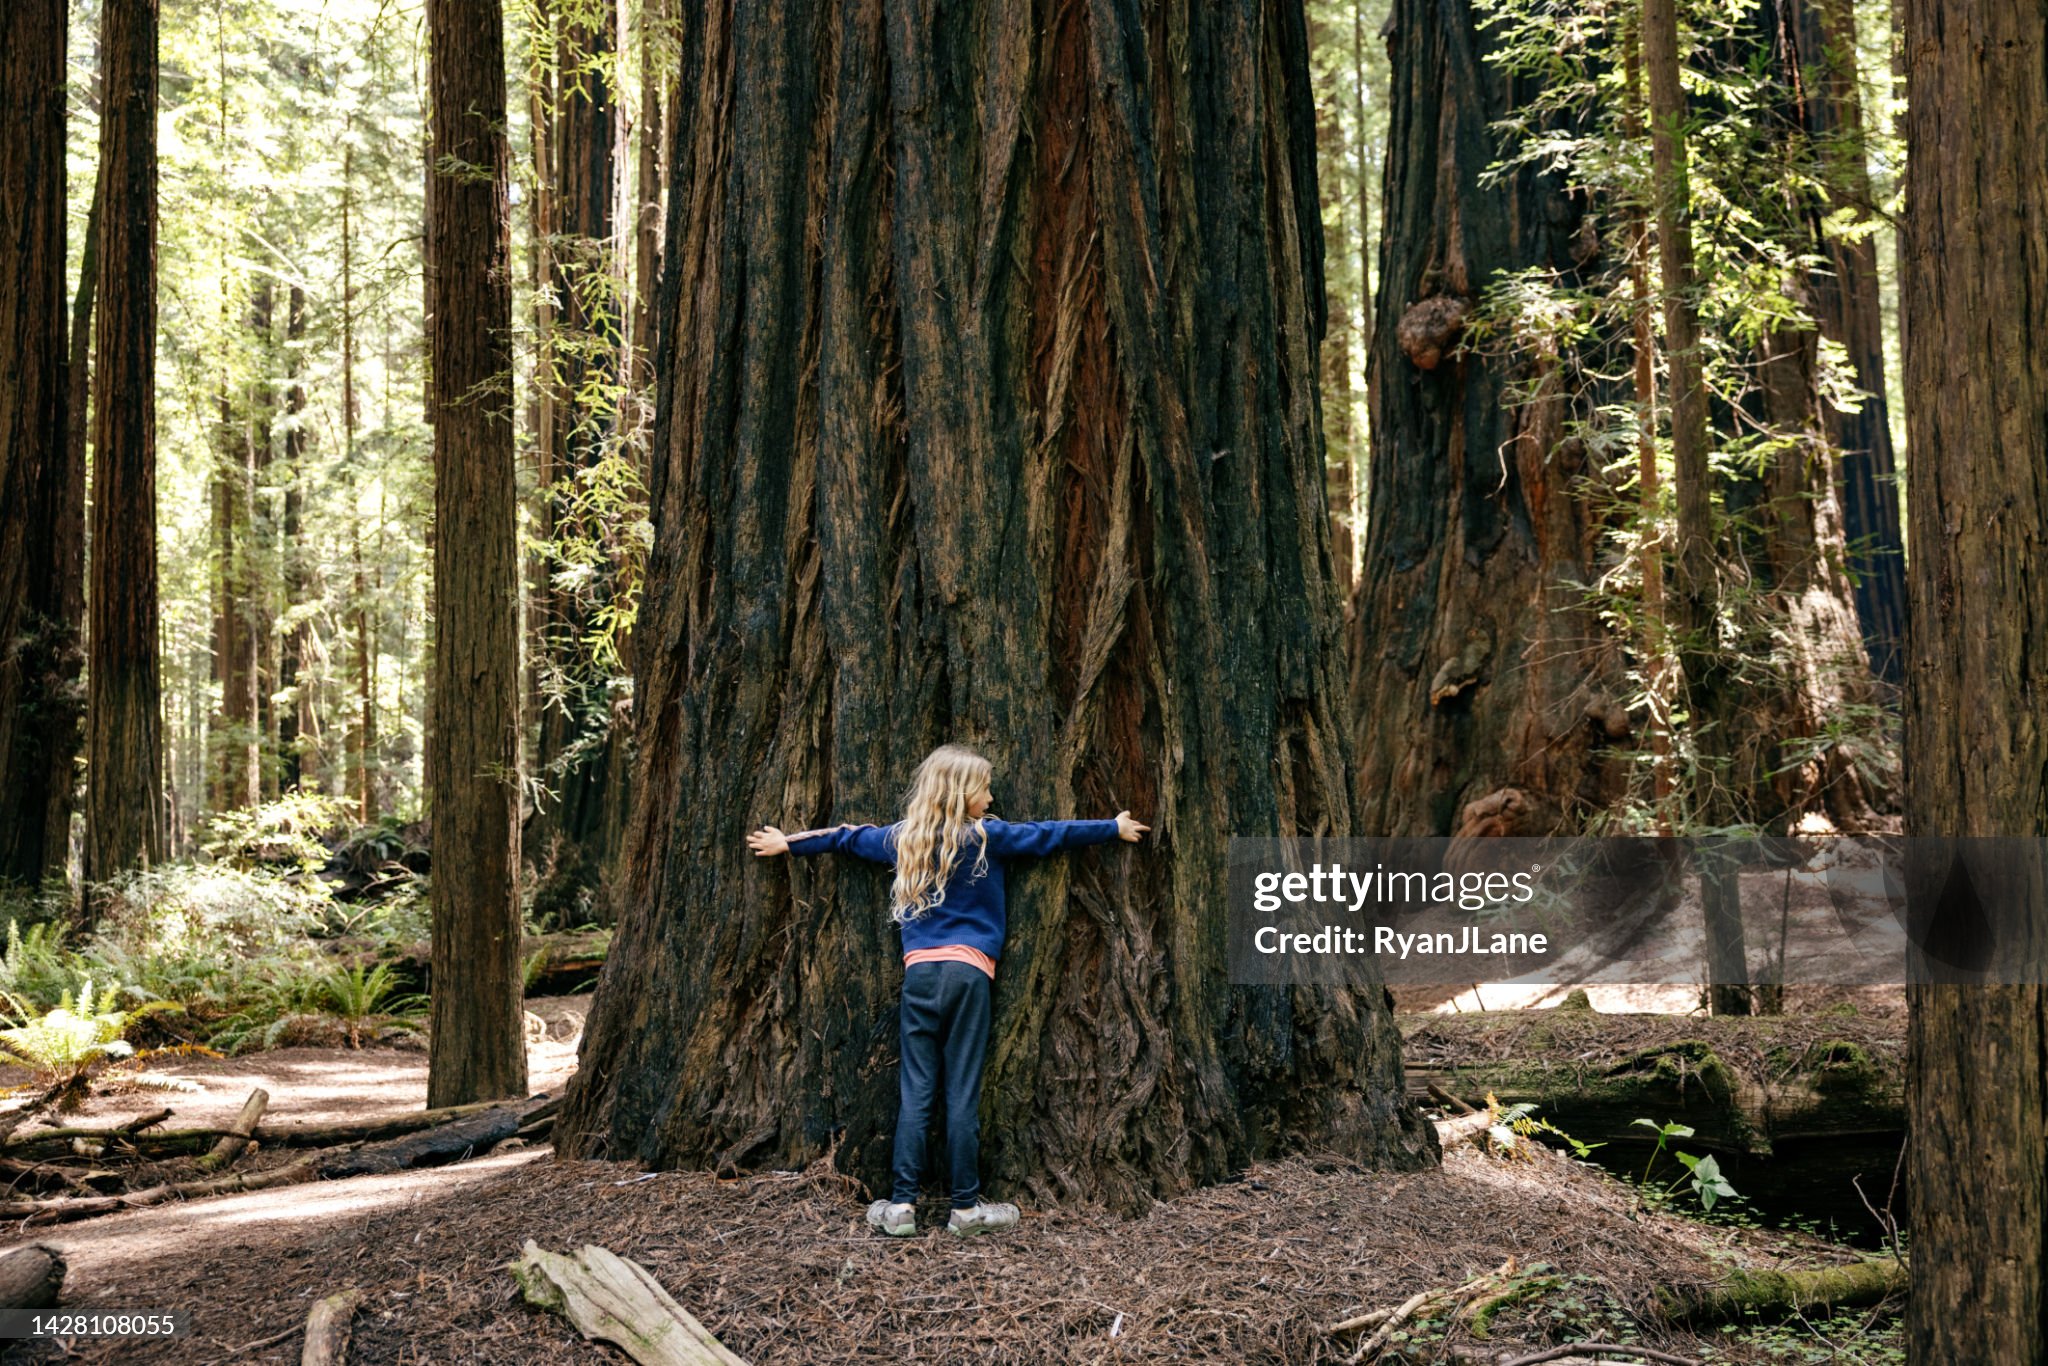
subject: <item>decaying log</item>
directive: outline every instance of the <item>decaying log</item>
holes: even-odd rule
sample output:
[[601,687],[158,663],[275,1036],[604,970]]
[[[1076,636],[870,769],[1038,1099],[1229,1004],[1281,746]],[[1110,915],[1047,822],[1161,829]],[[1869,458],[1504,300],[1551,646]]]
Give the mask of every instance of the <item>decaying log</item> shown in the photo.
[[220,1170],[232,1164],[249,1145],[250,1139],[269,1102],[269,1093],[260,1087],[251,1092],[229,1134],[221,1138],[210,1152],[198,1160],[198,1166],[203,1170]]
[[702,1324],[675,1302],[643,1267],[593,1244],[572,1256],[547,1252],[529,1238],[518,1261],[509,1266],[529,1303],[563,1314],[587,1338],[612,1342],[645,1366],[747,1366],[744,1360],[725,1348]]
[[1477,1138],[1488,1130],[1491,1118],[1485,1111],[1459,1115],[1447,1120],[1435,1121],[1435,1127],[1441,1148],[1447,1150],[1463,1142]]
[[300,1366],[344,1366],[352,1331],[353,1316],[363,1297],[361,1289],[351,1289],[325,1297],[316,1304],[308,1315]]
[[[270,1148],[319,1148],[398,1137],[506,1105],[503,1099],[404,1113],[363,1121],[328,1124],[269,1125],[260,1123],[249,1137]],[[216,1139],[238,1135],[233,1128],[202,1127],[134,1133],[124,1126],[113,1128],[56,1128],[17,1136],[4,1144],[7,1152],[56,1146],[68,1148],[72,1140],[102,1141],[115,1137],[157,1153],[201,1148]],[[528,1101],[546,1101],[528,1117],[530,1121],[559,1107],[559,1099],[536,1095]]]
[[1737,1320],[1751,1313],[1768,1316],[1871,1304],[1907,1292],[1908,1266],[1897,1258],[1884,1258],[1810,1270],[1738,1270],[1715,1284],[1701,1287],[1661,1288],[1656,1295],[1659,1314],[1671,1324],[1714,1324]]
[[529,1101],[498,1106],[406,1136],[357,1148],[323,1161],[318,1168],[319,1177],[326,1179],[385,1173],[446,1164],[483,1153],[517,1133],[547,1101]]
[[209,1179],[166,1184],[124,1194],[87,1198],[58,1198],[39,1200],[17,1200],[0,1202],[0,1219],[22,1219],[33,1225],[63,1222],[162,1203],[171,1200],[266,1189],[314,1179],[314,1154],[286,1166],[255,1174],[234,1173]]
[[57,1250],[41,1245],[30,1245],[0,1255],[0,1309],[36,1309],[54,1307],[57,1303],[66,1270],[64,1258]]

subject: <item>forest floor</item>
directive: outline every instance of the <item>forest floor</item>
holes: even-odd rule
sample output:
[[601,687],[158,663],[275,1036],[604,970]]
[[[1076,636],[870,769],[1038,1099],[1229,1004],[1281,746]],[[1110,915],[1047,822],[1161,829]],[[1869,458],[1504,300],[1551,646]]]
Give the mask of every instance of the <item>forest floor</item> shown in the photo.
[[[1816,1339],[1781,1329],[1692,1333],[1647,1327],[1657,1289],[1712,1283],[1732,1267],[1810,1267],[1857,1260],[1858,1251],[1802,1235],[1705,1222],[1642,1208],[1630,1185],[1544,1149],[1507,1161],[1467,1144],[1451,1149],[1440,1169],[1408,1174],[1366,1172],[1340,1160],[1298,1159],[1255,1166],[1243,1179],[1163,1203],[1133,1222],[1090,1211],[1027,1211],[1022,1228],[1001,1238],[957,1241],[932,1227],[944,1210],[922,1209],[920,1237],[881,1240],[864,1225],[865,1193],[824,1167],[721,1180],[704,1173],[646,1173],[624,1162],[556,1161],[547,1147],[509,1147],[456,1166],[218,1197],[33,1230],[8,1229],[0,1249],[39,1241],[67,1259],[66,1308],[191,1309],[193,1336],[164,1343],[100,1341],[14,1346],[0,1362],[281,1363],[299,1360],[298,1327],[316,1299],[353,1286],[365,1291],[348,1360],[358,1364],[624,1362],[622,1351],[583,1341],[564,1319],[524,1305],[506,1268],[529,1238],[556,1252],[596,1243],[643,1264],[682,1304],[749,1362],[1339,1362],[1359,1338],[1325,1333],[1332,1323],[1494,1270],[1507,1259],[1551,1278],[1539,1295],[1501,1310],[1484,1342],[1462,1329],[1410,1341],[1408,1361],[1490,1363],[1565,1337],[1630,1338],[1706,1362],[1771,1362]],[[198,1081],[206,1094],[138,1092],[92,1100],[87,1118],[110,1120],[169,1105],[182,1126],[230,1119],[252,1085],[272,1090],[271,1116],[295,1123],[364,1118],[423,1105],[427,1056],[418,1050],[293,1048],[236,1059],[182,1059],[162,1069]],[[585,997],[528,1002],[548,1027],[529,1036],[532,1091],[556,1093],[571,1071]],[[1825,1327],[1840,1362],[1900,1360],[1894,1319],[1860,1310]],[[243,1160],[255,1170],[292,1156],[258,1151]]]

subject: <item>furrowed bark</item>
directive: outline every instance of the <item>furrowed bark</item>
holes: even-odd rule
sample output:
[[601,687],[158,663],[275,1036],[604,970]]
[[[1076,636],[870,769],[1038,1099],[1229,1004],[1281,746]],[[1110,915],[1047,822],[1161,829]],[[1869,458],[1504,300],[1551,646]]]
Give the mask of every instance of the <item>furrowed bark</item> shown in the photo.
[[427,195],[426,301],[432,373],[429,407],[435,455],[434,596],[436,620],[430,749],[433,838],[433,976],[444,988],[432,993],[429,1108],[526,1093],[526,1060],[520,987],[518,874],[520,774],[519,615],[511,371],[510,246],[502,14],[497,0],[428,0],[432,127]]
[[91,883],[164,857],[164,827],[157,572],[154,385],[156,324],[158,6],[155,0],[128,0],[103,7],[101,44],[106,97],[101,132],[102,231],[94,330],[99,354],[94,369],[92,536],[87,728],[88,788],[85,877]]
[[68,804],[75,705],[68,701],[76,675],[77,617],[67,613],[66,558],[60,553],[71,483],[66,335],[65,5],[59,0],[24,0],[0,13],[0,502],[7,510],[0,522],[0,881],[33,888],[65,866],[49,831],[60,784]]
[[1604,249],[1580,199],[1557,178],[1523,170],[1499,185],[1481,186],[1481,171],[1499,156],[1491,123],[1528,95],[1485,58],[1488,42],[1468,6],[1396,0],[1387,31],[1392,70],[1376,318],[1369,361],[1371,441],[1366,543],[1351,643],[1360,830],[1385,835],[1547,834],[1609,804],[1626,790],[1629,728],[1619,647],[1572,585],[1592,581],[1603,525],[1573,482],[1589,471],[1584,443],[1565,439],[1563,423],[1582,396],[1553,362],[1458,351],[1464,316],[1502,273],[1540,265],[1576,283]]
[[[2048,142],[2010,133],[2048,120],[2048,13],[1978,0],[1906,0],[1904,15],[1909,84],[1907,188],[1911,224],[1902,261],[1911,561],[1905,758],[1907,835],[1924,837],[2040,837],[2048,814],[2048,746],[2036,681],[2048,667],[2048,566],[2039,531],[2048,515],[2048,262],[2042,248],[2048,216]],[[1907,1310],[1907,1352],[1913,1361],[2048,1361],[2048,1072],[2048,986],[1951,984],[1910,986],[1908,1101],[1913,1282]],[[2048,894],[2048,872],[2038,857],[2012,857],[1975,887],[1984,906],[2040,908]],[[2039,914],[1999,917],[2000,950],[2013,963],[2041,960]]]
[[1106,3],[977,6],[940,17],[918,0],[817,0],[685,9],[655,367],[659,388],[650,490],[657,533],[636,645],[637,794],[621,866],[620,925],[556,1136],[560,1149],[676,1165],[799,1165],[835,1148],[841,1166],[876,1184],[889,1158],[898,963],[883,874],[848,865],[754,861],[741,840],[750,825],[892,819],[906,772],[938,740],[978,742],[997,764],[1005,808],[1040,817],[1133,809],[1154,824],[1156,842],[1053,860],[1015,878],[984,1096],[983,1174],[997,1190],[1128,1207],[1226,1175],[1255,1155],[1306,1143],[1401,1167],[1431,1160],[1432,1137],[1398,1095],[1398,1047],[1381,991],[1232,989],[1223,962],[1225,844],[1231,834],[1349,831],[1348,759],[1316,402],[1322,258],[1302,14],[1291,3],[1259,16],[1209,6],[1137,17]]

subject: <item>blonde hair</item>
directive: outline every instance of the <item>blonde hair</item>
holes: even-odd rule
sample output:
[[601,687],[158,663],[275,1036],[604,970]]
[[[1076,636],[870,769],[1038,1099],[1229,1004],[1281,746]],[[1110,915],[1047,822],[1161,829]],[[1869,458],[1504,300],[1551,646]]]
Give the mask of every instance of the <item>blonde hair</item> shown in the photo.
[[946,744],[934,750],[919,765],[906,796],[906,811],[896,835],[896,874],[892,889],[892,920],[899,924],[920,917],[938,905],[971,832],[978,846],[973,872],[977,878],[987,873],[987,837],[981,821],[968,815],[968,801],[987,785],[993,772],[987,759],[965,746]]

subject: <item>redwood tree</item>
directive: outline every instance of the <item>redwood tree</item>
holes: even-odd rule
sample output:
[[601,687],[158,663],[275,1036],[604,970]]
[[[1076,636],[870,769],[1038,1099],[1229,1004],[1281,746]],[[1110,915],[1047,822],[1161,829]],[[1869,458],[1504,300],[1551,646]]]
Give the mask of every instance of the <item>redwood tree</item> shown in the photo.
[[[78,620],[66,614],[64,560],[58,551],[69,479],[68,380],[65,334],[66,174],[65,166],[66,8],[62,0],[23,0],[0,11],[0,503],[7,511],[0,519],[0,881],[35,886],[52,871],[49,827],[56,781],[68,783],[71,748],[63,743],[76,715],[67,698],[75,671]],[[62,751],[62,769],[52,761],[53,749]]]
[[[2041,837],[2048,803],[2048,744],[2037,683],[2048,671],[2048,557],[2041,540],[2048,494],[2048,142],[2012,130],[2041,128],[2048,116],[2048,11],[1989,0],[1907,0],[1904,17],[1911,98],[1907,117],[1909,229],[1902,260],[1911,560],[1906,743],[1908,835]],[[1908,1098],[1912,1248],[1907,1351],[1914,1362],[2048,1362],[2048,986],[1919,985],[1910,990]],[[2031,936],[2000,947],[2008,962],[2037,962],[2044,875],[2039,860],[2015,858],[1976,889],[1986,905],[2007,907],[1999,927]]]
[[1548,834],[1621,795],[1627,781],[1629,720],[1618,648],[1574,585],[1591,582],[1602,525],[1574,482],[1590,471],[1585,444],[1564,431],[1583,379],[1552,360],[1457,350],[1467,315],[1502,273],[1544,266],[1568,284],[1584,282],[1605,246],[1561,177],[1526,168],[1490,185],[1482,174],[1502,153],[1492,126],[1533,92],[1486,57],[1492,37],[1478,28],[1469,5],[1395,0],[1386,32],[1392,73],[1377,306],[1369,358],[1371,438],[1367,531],[1352,642],[1360,827],[1371,835]]
[[92,539],[87,730],[87,819],[84,870],[88,882],[161,859],[164,851],[156,528],[155,430],[158,0],[108,0],[103,9],[101,49],[104,97],[100,152],[100,250],[94,320]]
[[754,860],[742,842],[750,825],[891,820],[909,769],[935,741],[973,741],[993,758],[1005,811],[1048,818],[1131,808],[1155,825],[1157,843],[1078,853],[1014,877],[985,1091],[984,1174],[996,1190],[1133,1208],[1299,1143],[1401,1167],[1431,1161],[1435,1144],[1402,1098],[1397,1039],[1382,989],[1232,988],[1223,955],[1228,837],[1352,829],[1335,580],[1328,550],[1316,388],[1323,301],[1305,29],[1300,6],[1134,8],[988,1],[946,11],[912,0],[810,0],[787,5],[684,6],[665,264],[657,311],[652,563],[636,648],[637,757],[614,943],[558,1129],[560,1150],[677,1165],[799,1165],[835,1148],[841,1167],[879,1183],[892,1129],[897,952],[883,871],[827,861]]
[[[614,237],[620,111],[612,88],[618,60],[615,5],[557,0],[554,17],[557,61],[551,127],[542,140],[553,181],[549,197],[553,230],[545,252],[553,295],[543,383],[551,386],[553,430],[540,446],[542,538],[590,538],[599,533],[575,512],[574,499],[553,487],[597,463],[617,438],[624,320],[615,274],[621,265]],[[563,592],[549,583],[541,595],[543,665],[552,679],[539,721],[535,768],[549,795],[538,804],[527,838],[531,858],[554,861],[554,878],[536,894],[543,910],[594,885],[609,857],[605,834],[618,830],[605,811],[612,753],[606,680],[585,639],[591,627],[590,604],[610,594],[608,565],[587,585]]]
[[432,376],[428,403],[435,463],[434,582],[435,630],[428,758],[433,832],[430,1107],[525,1093],[527,1078],[521,1001],[520,914],[517,893],[520,787],[519,611],[511,373],[510,243],[503,27],[499,0],[428,0],[431,131],[427,182],[426,303]]

